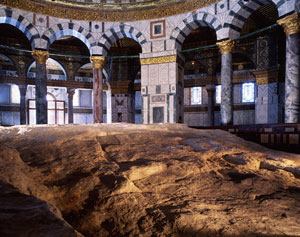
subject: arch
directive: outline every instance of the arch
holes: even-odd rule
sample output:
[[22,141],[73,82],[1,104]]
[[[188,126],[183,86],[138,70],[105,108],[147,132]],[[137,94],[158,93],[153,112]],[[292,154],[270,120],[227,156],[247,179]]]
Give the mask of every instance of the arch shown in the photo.
[[[47,91],[46,97],[47,101],[55,101],[56,99],[56,98],[52,93],[48,92]],[[51,98],[51,99],[50,100],[50,98]]]
[[40,40],[40,35],[37,30],[32,23],[31,23],[23,16],[16,12],[9,10],[5,9],[7,10],[2,9],[1,11],[0,9],[0,24],[7,24],[11,25],[15,27],[19,30],[24,33],[27,38],[30,42],[32,49],[34,49],[38,43],[39,38]]
[[48,50],[50,46],[54,41],[63,36],[73,36],[77,38],[83,42],[87,47],[89,49],[90,55],[95,54],[97,54],[97,49],[98,47],[96,42],[92,34],[84,29],[82,26],[77,25],[73,23],[60,23],[56,25],[51,27],[43,33],[42,37],[41,38],[41,43],[40,48],[44,48]]
[[216,32],[217,37],[218,37],[218,33],[222,28],[222,26],[218,19],[208,13],[203,12],[199,12],[199,13],[192,15],[189,17],[183,20],[172,32],[170,39],[175,41],[174,42],[174,48],[181,51],[182,45],[186,37],[194,30],[200,27],[209,27],[215,30]]
[[[91,72],[92,70],[92,63],[86,63],[84,64],[79,67],[78,68],[75,73],[75,77],[76,75],[82,68],[87,66],[91,66]],[[103,67],[103,71],[102,69],[104,76],[105,82],[108,82],[109,80],[109,78],[107,70],[104,68]]]
[[[48,58],[46,64],[50,63],[54,63],[55,64],[61,69],[64,74],[64,78],[63,79],[59,78],[61,79],[54,79],[57,80],[67,80],[67,74],[65,69],[62,64],[61,64],[56,60],[52,58]],[[29,74],[31,69],[35,66],[36,61],[32,61],[32,62],[28,68],[26,72],[27,77],[28,75]],[[48,73],[47,76],[48,80],[49,79],[48,77]]]
[[6,59],[17,68],[17,67],[14,61],[8,56],[4,54],[0,53],[0,56]]
[[16,70],[16,74],[18,75],[22,74],[20,72],[20,69],[17,64],[13,59],[8,56],[4,54],[0,53],[0,57],[2,57],[9,61],[13,66]]
[[86,78],[82,77],[84,78],[78,77],[78,75],[79,71],[83,68],[88,66],[92,67],[90,69],[92,73],[93,68],[92,65],[92,63],[90,62],[86,63],[85,63],[79,66],[75,72],[74,75],[74,80],[77,81],[84,81],[93,82],[93,76],[91,77]]
[[106,69],[104,68],[103,67],[103,72],[105,79],[106,83],[107,82],[109,81],[109,77]]
[[293,4],[288,5],[287,0],[258,0],[246,2],[242,0],[239,0],[237,4],[229,11],[229,14],[223,27],[227,31],[224,38],[237,39],[240,35],[240,33],[245,23],[250,15],[259,8],[267,4],[268,4],[272,3],[276,5],[278,11],[279,17],[286,14],[288,12],[287,7],[288,6],[292,5]]
[[300,13],[300,1],[295,1],[295,11],[299,13]]
[[134,40],[140,44],[143,49],[143,46],[147,41],[143,34],[139,31],[133,27],[129,25],[122,24],[118,26],[110,29],[103,34],[98,44],[101,48],[100,53],[100,55],[106,56],[112,44],[118,40],[122,39],[123,38],[130,38]]

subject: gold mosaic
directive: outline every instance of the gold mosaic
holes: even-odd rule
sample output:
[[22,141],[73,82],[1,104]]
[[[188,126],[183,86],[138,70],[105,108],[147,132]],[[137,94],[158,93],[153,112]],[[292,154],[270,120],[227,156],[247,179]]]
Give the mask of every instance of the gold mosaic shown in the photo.
[[94,21],[117,21],[115,22],[133,21],[160,18],[179,14],[192,11],[218,2],[220,0],[191,0],[187,2],[180,0],[163,0],[125,4],[105,4],[69,2],[42,0],[0,0],[0,4],[1,4],[20,9],[45,15],[61,18],[77,20]]

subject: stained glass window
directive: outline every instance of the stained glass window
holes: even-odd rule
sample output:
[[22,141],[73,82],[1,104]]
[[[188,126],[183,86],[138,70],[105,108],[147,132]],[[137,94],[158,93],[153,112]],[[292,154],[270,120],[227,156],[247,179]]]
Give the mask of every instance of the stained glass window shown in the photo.
[[215,97],[216,95],[216,104],[221,104],[221,85],[217,85],[216,88]]
[[191,90],[191,104],[194,105],[201,104],[202,102],[202,87],[192,87]]
[[244,83],[242,86],[242,102],[248,103],[250,102],[254,102],[254,83]]

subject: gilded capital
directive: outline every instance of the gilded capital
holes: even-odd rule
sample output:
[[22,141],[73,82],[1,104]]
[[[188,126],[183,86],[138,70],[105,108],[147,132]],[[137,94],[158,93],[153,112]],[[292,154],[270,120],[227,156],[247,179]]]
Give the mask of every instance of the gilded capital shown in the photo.
[[231,53],[233,48],[235,44],[236,43],[232,40],[225,40],[227,41],[217,42],[217,44],[218,46],[222,55],[225,54],[229,54]]
[[176,55],[172,55],[170,56],[165,56],[161,57],[149,58],[140,59],[141,65],[145,65],[158,64],[167,63],[176,62]]
[[287,35],[289,35],[297,33],[300,31],[300,21],[298,13],[294,13],[291,15],[287,16],[284,18],[277,21],[277,23],[283,27],[286,34]]
[[46,62],[49,56],[49,52],[47,51],[36,50],[32,50],[32,55],[38,64],[46,64]]
[[90,59],[91,63],[92,61],[93,67],[94,68],[99,69],[103,68],[105,61],[105,57],[101,56],[91,56]]

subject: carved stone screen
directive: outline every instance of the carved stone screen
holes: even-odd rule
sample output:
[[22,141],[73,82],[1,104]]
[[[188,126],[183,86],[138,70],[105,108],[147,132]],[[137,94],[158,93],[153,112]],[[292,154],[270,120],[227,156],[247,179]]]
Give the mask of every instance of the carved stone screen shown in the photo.
[[163,123],[164,121],[164,107],[154,107],[153,110],[153,123]]

